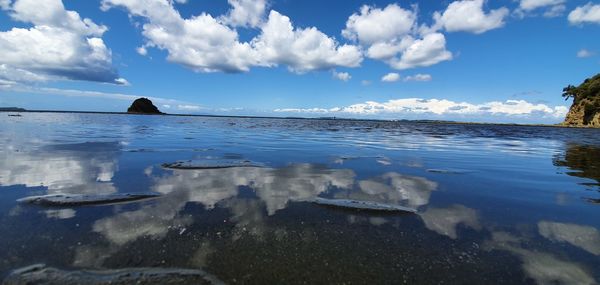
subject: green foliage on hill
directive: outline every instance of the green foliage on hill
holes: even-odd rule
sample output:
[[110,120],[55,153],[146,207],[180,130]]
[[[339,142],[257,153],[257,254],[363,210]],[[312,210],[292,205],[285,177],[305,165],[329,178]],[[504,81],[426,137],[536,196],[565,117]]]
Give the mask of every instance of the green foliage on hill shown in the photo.
[[600,99],[600,73],[585,80],[583,83],[576,87],[572,85],[566,86],[568,87],[563,88],[563,93],[562,95],[566,100],[570,98],[574,98],[574,103],[578,102],[584,99]]

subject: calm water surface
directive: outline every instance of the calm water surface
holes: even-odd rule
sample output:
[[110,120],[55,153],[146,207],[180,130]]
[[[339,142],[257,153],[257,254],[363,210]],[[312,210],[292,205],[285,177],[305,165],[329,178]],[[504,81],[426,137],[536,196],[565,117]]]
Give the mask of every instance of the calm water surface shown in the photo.
[[[600,280],[600,130],[502,126],[317,120],[303,120],[24,113],[22,117],[0,115],[0,279],[15,269],[38,263],[67,270],[133,268],[140,267],[201,268],[227,283],[287,284],[292,283],[349,284],[399,283],[496,284],[597,284]],[[118,205],[68,207],[45,207],[19,203],[15,200],[28,196],[60,193],[85,194],[135,193],[150,191],[163,194],[159,199]],[[406,206],[418,209],[418,214],[387,214],[324,207],[310,202],[316,197],[353,199]],[[173,170],[160,167],[164,163],[216,159],[248,160],[265,166],[202,170]]]

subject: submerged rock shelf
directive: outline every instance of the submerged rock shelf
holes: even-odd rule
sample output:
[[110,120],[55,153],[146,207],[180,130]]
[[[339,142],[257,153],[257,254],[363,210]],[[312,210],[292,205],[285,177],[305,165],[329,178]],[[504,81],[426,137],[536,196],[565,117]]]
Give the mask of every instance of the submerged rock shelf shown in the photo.
[[386,204],[368,201],[363,201],[343,199],[331,199],[321,198],[317,197],[313,202],[320,205],[352,209],[373,211],[392,212],[400,212],[415,213],[418,211],[412,208],[396,205]]
[[458,169],[427,169],[426,171],[431,173],[448,174],[465,174],[473,172],[473,171]]
[[244,167],[263,167],[264,165],[246,160],[199,160],[197,161],[192,160],[188,161],[180,161],[172,163],[166,163],[162,164],[163,168],[171,169],[190,170],[217,169],[227,168]]
[[119,193],[115,194],[98,195],[82,194],[58,194],[26,197],[18,200],[18,202],[44,206],[74,206],[95,205],[99,205],[132,202],[149,199],[160,197],[160,194],[156,193]]
[[215,277],[201,270],[197,269],[163,268],[129,268],[114,270],[92,270],[70,271],[45,266],[44,264],[36,264],[30,266],[15,270],[1,283],[5,285],[30,284],[59,284],[63,285],[78,284],[166,284],[225,284]]

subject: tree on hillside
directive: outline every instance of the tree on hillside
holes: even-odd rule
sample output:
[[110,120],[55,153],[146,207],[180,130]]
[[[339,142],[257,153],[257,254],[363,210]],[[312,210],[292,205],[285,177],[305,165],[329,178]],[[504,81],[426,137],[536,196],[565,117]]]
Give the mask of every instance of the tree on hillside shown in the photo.
[[598,97],[600,100],[600,73],[594,76],[585,80],[583,83],[576,87],[572,85],[568,85],[567,87],[563,88],[563,92],[562,96],[567,100],[570,98],[573,98],[575,102],[579,101],[586,98]]
[[563,88],[563,92],[562,95],[565,100],[567,100],[571,98],[575,98],[576,93],[574,92],[576,88],[576,87],[572,85],[568,85],[567,87]]

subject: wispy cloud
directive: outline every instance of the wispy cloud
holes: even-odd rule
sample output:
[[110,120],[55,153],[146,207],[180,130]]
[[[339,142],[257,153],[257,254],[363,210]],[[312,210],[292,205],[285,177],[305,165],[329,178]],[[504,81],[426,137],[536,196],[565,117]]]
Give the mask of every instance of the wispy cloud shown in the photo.
[[587,49],[582,49],[577,52],[577,57],[580,58],[586,58],[594,56],[595,54],[594,52]]
[[177,109],[179,110],[186,111],[197,111],[201,110],[201,107],[197,105],[177,105]]
[[177,106],[179,110],[198,110],[202,109],[202,106],[187,102],[171,99],[140,95],[94,91],[87,90],[67,89],[44,87],[36,87],[20,85],[7,85],[3,86],[0,81],[0,90],[22,93],[51,95],[75,97],[102,98],[128,101],[132,101],[141,97],[145,97],[150,99],[156,104],[160,104],[166,107]]
[[536,16],[539,14],[535,12],[542,12],[542,16],[549,18],[557,17],[563,15],[566,9],[565,4],[566,0],[520,0],[519,6],[514,12],[515,15],[521,18],[528,16]]
[[405,82],[414,81],[425,82],[430,81],[434,78],[429,74],[421,74],[421,73],[413,75],[407,76],[403,78],[397,73],[389,73],[385,75],[381,78],[382,83],[383,82],[396,82],[401,80]]
[[423,82],[430,81],[432,80],[432,76],[428,74],[416,74],[414,75],[405,77],[404,80],[405,81],[419,81]]

